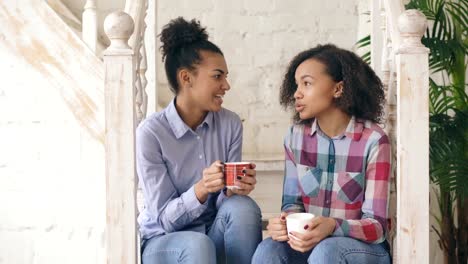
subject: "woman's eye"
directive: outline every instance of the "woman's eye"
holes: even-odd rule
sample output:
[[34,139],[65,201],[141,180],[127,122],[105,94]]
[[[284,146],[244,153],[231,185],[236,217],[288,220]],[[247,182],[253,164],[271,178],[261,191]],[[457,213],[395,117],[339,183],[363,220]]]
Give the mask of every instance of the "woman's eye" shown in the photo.
[[304,82],[304,85],[307,86],[311,85],[311,82]]
[[221,78],[221,75],[219,74],[217,75],[215,75],[214,78],[217,79]]

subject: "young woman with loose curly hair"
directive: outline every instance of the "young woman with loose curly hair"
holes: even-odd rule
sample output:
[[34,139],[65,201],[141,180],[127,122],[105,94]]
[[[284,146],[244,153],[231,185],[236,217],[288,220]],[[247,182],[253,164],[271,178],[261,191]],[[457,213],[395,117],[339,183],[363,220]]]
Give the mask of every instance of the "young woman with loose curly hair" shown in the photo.
[[[293,58],[286,72],[280,91],[280,102],[285,108],[295,108],[294,123],[290,128],[284,142],[285,154],[285,172],[281,215],[269,220],[268,231],[271,237],[261,243],[254,254],[253,263],[391,263],[386,238],[388,230],[388,208],[390,165],[390,144],[387,136],[377,123],[382,121],[384,98],[382,83],[370,67],[352,52],[338,48],[333,45],[320,45],[316,47],[302,52]],[[288,214],[301,213],[313,213],[315,217],[303,226],[303,233],[288,231],[286,227]]]
[[235,181],[238,188],[226,189],[222,170],[223,162],[234,162],[241,161],[242,145],[242,124],[238,115],[222,107],[223,98],[230,88],[227,78],[228,70],[223,54],[217,46],[208,40],[208,34],[198,21],[187,21],[182,18],[176,18],[165,25],[160,36],[167,78],[175,97],[164,110],[148,117],[138,126],[136,139],[137,171],[145,199],[145,207],[138,218],[142,240],[142,263],[200,263],[205,264],[226,263],[250,263],[252,255],[261,239],[261,215],[259,207],[248,195],[255,187],[255,164],[252,164],[253,169],[244,169],[244,175]]

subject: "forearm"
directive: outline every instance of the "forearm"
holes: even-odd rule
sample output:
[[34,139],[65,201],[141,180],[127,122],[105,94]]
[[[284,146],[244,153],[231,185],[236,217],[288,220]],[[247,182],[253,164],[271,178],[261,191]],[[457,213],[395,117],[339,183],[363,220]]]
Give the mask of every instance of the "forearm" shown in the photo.
[[181,194],[181,196],[171,200],[164,209],[160,210],[158,217],[160,223],[166,232],[172,232],[177,231],[182,229],[186,226],[190,224],[202,214],[206,210],[207,206],[205,202],[201,204],[196,196],[194,187]]

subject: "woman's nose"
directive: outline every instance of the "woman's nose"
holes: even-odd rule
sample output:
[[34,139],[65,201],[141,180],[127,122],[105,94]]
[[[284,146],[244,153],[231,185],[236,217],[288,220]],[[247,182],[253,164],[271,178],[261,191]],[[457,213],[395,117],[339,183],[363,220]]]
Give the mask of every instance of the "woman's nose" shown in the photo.
[[223,83],[222,88],[224,90],[230,90],[230,86],[229,82],[225,79]]
[[302,97],[303,95],[302,94],[299,89],[300,88],[297,88],[294,94],[294,98],[297,99],[303,98]]

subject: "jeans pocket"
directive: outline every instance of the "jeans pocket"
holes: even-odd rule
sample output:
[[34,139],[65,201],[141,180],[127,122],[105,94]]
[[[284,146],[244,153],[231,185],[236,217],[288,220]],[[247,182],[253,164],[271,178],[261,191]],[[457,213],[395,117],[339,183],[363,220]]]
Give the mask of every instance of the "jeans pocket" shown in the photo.
[[361,172],[338,172],[338,177],[337,181],[339,186],[338,194],[338,198],[342,200],[343,202],[348,203],[353,203],[359,201],[363,197],[364,189],[364,178],[365,174]]
[[298,164],[297,167],[299,181],[302,188],[305,194],[310,197],[317,197],[319,193],[320,189],[320,185],[322,177],[322,169],[315,167],[311,167]]

